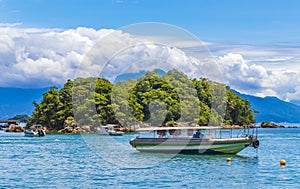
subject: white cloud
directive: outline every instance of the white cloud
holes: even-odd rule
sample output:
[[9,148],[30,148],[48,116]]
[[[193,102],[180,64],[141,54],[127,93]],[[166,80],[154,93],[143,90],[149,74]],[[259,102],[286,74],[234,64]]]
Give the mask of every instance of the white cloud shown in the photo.
[[[4,27],[0,27],[0,68],[4,73],[0,79],[0,86],[29,87],[40,87],[63,84],[66,80],[78,76],[95,76],[101,74],[112,81],[117,75],[128,72],[138,72],[142,70],[152,70],[158,67],[166,71],[176,68],[186,73],[191,77],[199,77],[201,73],[199,67],[201,63],[196,59],[187,55],[182,51],[176,48],[169,46],[169,40],[158,39],[150,42],[141,36],[135,36],[116,30],[109,30],[105,29],[97,30],[80,27],[76,29],[61,30],[57,29],[31,28],[21,28],[11,27],[5,24]],[[105,70],[108,66],[110,70]],[[107,61],[111,58],[107,65]]]
[[243,90],[251,88],[259,88],[264,87],[264,82],[260,82],[265,80],[269,77],[268,72],[264,67],[254,64],[250,64],[244,59],[242,55],[238,54],[230,53],[229,54],[219,57],[219,62],[223,68],[224,79],[234,88],[238,89]]
[[[192,41],[189,37],[177,42],[172,36],[168,38],[151,36],[133,36],[120,31],[105,29],[98,30],[81,27],[69,30],[40,28],[18,28],[16,24],[0,24],[0,68],[1,72],[0,87],[42,87],[62,84],[68,79],[83,75],[94,75],[101,74],[112,80],[120,73],[138,72],[142,70],[152,70],[158,66],[165,71],[176,68],[184,72],[189,76],[198,78],[204,76],[221,82],[220,75],[225,83],[235,89],[248,94],[263,96],[276,96],[284,100],[300,101],[300,46],[260,46],[211,42]],[[215,60],[203,44],[208,45],[215,57]],[[184,52],[174,46],[186,50]],[[105,62],[110,58],[110,62]],[[218,64],[214,63],[217,59]]]
[[291,57],[277,57],[273,58],[269,58],[265,60],[267,61],[274,62],[283,61],[287,61],[293,58]]
[[[14,27],[22,25],[22,23],[0,23],[0,27]],[[1,0],[0,2],[1,4]]]
[[23,28],[1,27],[0,30],[0,67],[2,72],[2,76],[0,79],[0,86],[29,87],[40,87],[63,84],[68,78],[73,78],[76,68],[81,62],[84,56],[93,46],[96,42],[108,33],[110,33],[110,30],[101,30],[97,31],[89,28],[81,28],[66,30],[30,28]]
[[[299,68],[295,65],[294,70],[287,70],[289,69],[280,70],[272,69],[272,67],[265,67],[261,65],[257,64],[257,61],[246,60],[241,54],[229,53],[225,55],[218,57],[218,61],[223,68],[224,78],[228,85],[237,90],[244,93],[263,97],[266,96],[275,96],[279,98],[287,101],[296,100],[300,99],[300,89]],[[276,61],[282,61],[282,57],[280,59]],[[291,60],[289,58],[285,60]]]
[[[121,74],[132,73],[138,73],[141,71],[159,69],[166,71],[173,69],[181,70],[191,78],[199,78],[205,74],[218,79],[220,76],[216,70],[217,64],[210,53],[206,48],[201,52],[197,52],[197,58],[190,56],[178,48],[174,47],[174,39],[169,37],[164,38],[160,36],[156,37],[135,36],[119,31],[115,31],[100,40],[101,41],[94,46],[91,52],[87,55],[88,59],[83,61],[83,62],[78,70],[77,75],[82,76],[96,76],[100,70],[101,71],[100,76],[106,78],[112,82],[114,82],[117,76]],[[204,56],[207,60],[205,60],[206,66],[200,56]],[[109,60],[106,65],[106,62],[109,57]],[[199,44],[204,44],[199,42]]]

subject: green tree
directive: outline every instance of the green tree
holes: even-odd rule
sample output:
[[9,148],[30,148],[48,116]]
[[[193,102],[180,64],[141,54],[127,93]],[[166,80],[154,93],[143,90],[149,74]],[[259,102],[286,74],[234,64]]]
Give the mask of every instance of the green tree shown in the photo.
[[63,106],[60,101],[59,98],[59,92],[57,87],[56,86],[52,86],[49,91],[48,91],[43,94],[43,98],[40,104],[33,102],[35,109],[32,114],[32,119],[31,117],[30,123],[37,123],[41,124],[45,126],[49,129],[51,130],[53,129],[62,128],[64,120],[61,119],[57,113]]
[[148,72],[143,76],[135,80],[121,81],[114,85],[107,80],[102,78],[78,78],[73,81],[69,79],[60,90],[54,86],[44,93],[41,103],[33,102],[35,108],[28,123],[38,123],[48,127],[48,129],[61,129],[67,124],[78,124],[79,126],[88,125],[95,128],[102,124],[113,123],[117,123],[123,126],[128,127],[139,122],[148,122],[149,124],[157,126],[176,121],[189,122],[195,122],[201,125],[207,125],[234,124],[243,125],[255,122],[253,111],[248,101],[238,96],[230,90],[230,87],[210,80],[206,78],[195,79],[191,80],[184,74],[176,70],[171,70],[161,77],[155,72]]
[[148,72],[140,78],[135,86],[132,91],[132,95],[130,95],[131,99],[133,103],[130,104],[132,110],[135,105],[138,104],[140,105],[138,107],[142,108],[143,116],[138,117],[144,119],[140,121],[145,121],[149,120],[150,124],[162,125],[169,121],[173,120],[177,120],[180,118],[180,114],[179,97],[174,88],[170,83],[166,82],[165,77],[161,77],[155,72]]
[[225,123],[232,124],[243,125],[247,125],[255,122],[255,118],[252,110],[250,106],[250,104],[248,100],[243,99],[230,90],[230,89],[228,86],[226,91],[227,95],[227,102],[225,118]]

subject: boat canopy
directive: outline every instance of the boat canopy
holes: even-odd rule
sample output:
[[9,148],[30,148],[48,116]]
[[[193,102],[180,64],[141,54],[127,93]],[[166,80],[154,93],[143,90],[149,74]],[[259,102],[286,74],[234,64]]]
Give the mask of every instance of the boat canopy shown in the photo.
[[224,127],[218,126],[198,126],[196,127],[154,127],[140,128],[135,131],[140,132],[149,132],[163,130],[212,130],[221,129]]
[[113,124],[108,124],[106,125],[101,125],[101,128],[112,128],[119,127],[119,125]]

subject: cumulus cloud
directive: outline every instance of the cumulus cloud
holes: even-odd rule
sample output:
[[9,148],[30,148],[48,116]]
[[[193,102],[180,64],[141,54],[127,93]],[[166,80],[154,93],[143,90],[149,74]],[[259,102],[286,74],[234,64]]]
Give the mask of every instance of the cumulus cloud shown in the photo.
[[[286,70],[279,70],[273,69],[257,64],[257,61],[246,60],[241,54],[231,53],[226,54],[226,55],[218,57],[218,61],[222,68],[223,68],[224,80],[226,80],[231,87],[241,92],[249,94],[263,97],[268,96],[275,96],[279,98],[287,101],[291,101],[299,99],[300,95],[300,91],[299,78],[300,74],[298,69],[292,71]],[[270,61],[282,61],[282,58],[275,58]]]
[[230,53],[229,54],[219,57],[219,61],[224,69],[223,73],[227,81],[240,89],[257,88],[259,88],[264,87],[265,83],[260,82],[265,81],[269,76],[268,72],[264,67],[254,64],[250,64],[244,59],[242,55],[238,54]]
[[[161,36],[155,37],[147,37],[140,35],[133,35],[119,30],[115,30],[105,36],[93,46],[89,52],[87,53],[76,71],[76,77],[100,76],[114,82],[118,75],[130,73],[138,73],[142,71],[148,71],[156,69],[160,69],[166,72],[169,70],[176,69],[181,71],[191,78],[198,78],[202,76],[208,76],[216,80],[220,79],[220,75],[216,69],[217,63],[211,54],[203,44],[199,47],[202,51],[198,51],[196,57],[187,54],[179,48],[175,47],[174,40],[171,42],[169,37],[163,38]],[[142,26],[138,26],[132,31],[139,30]]]
[[[208,75],[212,73],[219,76],[213,69],[213,66],[207,65],[209,61],[215,63],[213,59],[205,60],[206,66],[203,59],[190,56],[173,45],[176,41],[171,41],[166,38],[158,38],[150,40],[142,36],[135,36],[119,30],[114,30],[104,29],[98,30],[80,27],[75,29],[64,30],[60,29],[28,28],[11,27],[15,25],[4,24],[0,29],[0,68],[2,72],[2,76],[0,79],[0,86],[5,87],[43,87],[51,85],[61,85],[68,79],[72,79],[75,77],[99,76],[99,74],[113,82],[117,75],[129,72],[138,72],[142,70],[151,70],[159,68],[165,71],[175,68],[184,72],[192,78],[199,78],[204,72]],[[196,54],[206,57],[210,56],[209,51],[204,51]],[[199,44],[202,42],[195,42]]]
[[0,85],[3,87],[7,86],[12,87],[42,87],[52,85],[58,85],[63,83],[68,79],[73,77],[75,69],[80,63],[84,56],[97,41],[110,32],[110,30],[101,30],[97,31],[93,29],[83,28],[72,29],[63,31],[56,29],[19,28],[5,27],[0,27],[0,68],[2,72],[2,76],[0,79]]
[[[0,66],[1,72],[0,87],[43,87],[53,85],[61,85],[67,80],[79,76],[103,76],[113,82],[117,75],[159,68],[165,71],[175,68],[185,73],[191,78],[207,77],[217,81],[224,82],[235,89],[248,94],[263,96],[276,96],[284,100],[293,101],[300,101],[300,74],[299,69],[300,55],[300,46],[261,46],[221,43],[205,41],[204,43],[185,36],[183,40],[177,40],[172,36],[137,36],[118,30],[104,29],[98,30],[83,27],[65,30],[61,29],[29,28],[19,28],[17,24],[0,24]],[[206,44],[216,58],[215,59],[205,46]]]
[[[132,46],[128,46],[124,49],[115,54],[110,60],[104,67],[100,76],[108,79],[113,83],[119,74],[134,73],[138,73],[141,71],[150,71],[156,69],[160,69],[166,72],[169,70],[176,69],[181,71],[185,73],[188,77],[192,78],[196,78],[203,77],[206,75],[213,77],[212,71],[206,69],[204,63],[194,57],[188,56],[181,50],[167,45],[145,42],[147,43],[136,43]],[[214,61],[210,65],[214,65]],[[101,52],[101,49],[96,50]],[[204,70],[206,71],[204,74]]]

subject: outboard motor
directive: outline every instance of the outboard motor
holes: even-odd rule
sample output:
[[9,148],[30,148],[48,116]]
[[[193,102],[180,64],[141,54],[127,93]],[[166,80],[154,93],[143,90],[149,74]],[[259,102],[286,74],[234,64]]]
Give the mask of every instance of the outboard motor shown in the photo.
[[254,148],[258,148],[260,143],[259,144],[259,140],[255,139],[253,139],[252,144],[252,145]]
[[44,131],[40,129],[39,131],[38,129],[38,135],[41,136],[45,136],[45,135]]
[[258,135],[258,130],[256,126],[255,130],[252,130],[252,135],[251,133],[249,137],[251,140],[251,145],[256,149],[259,147],[260,143],[257,137]]

